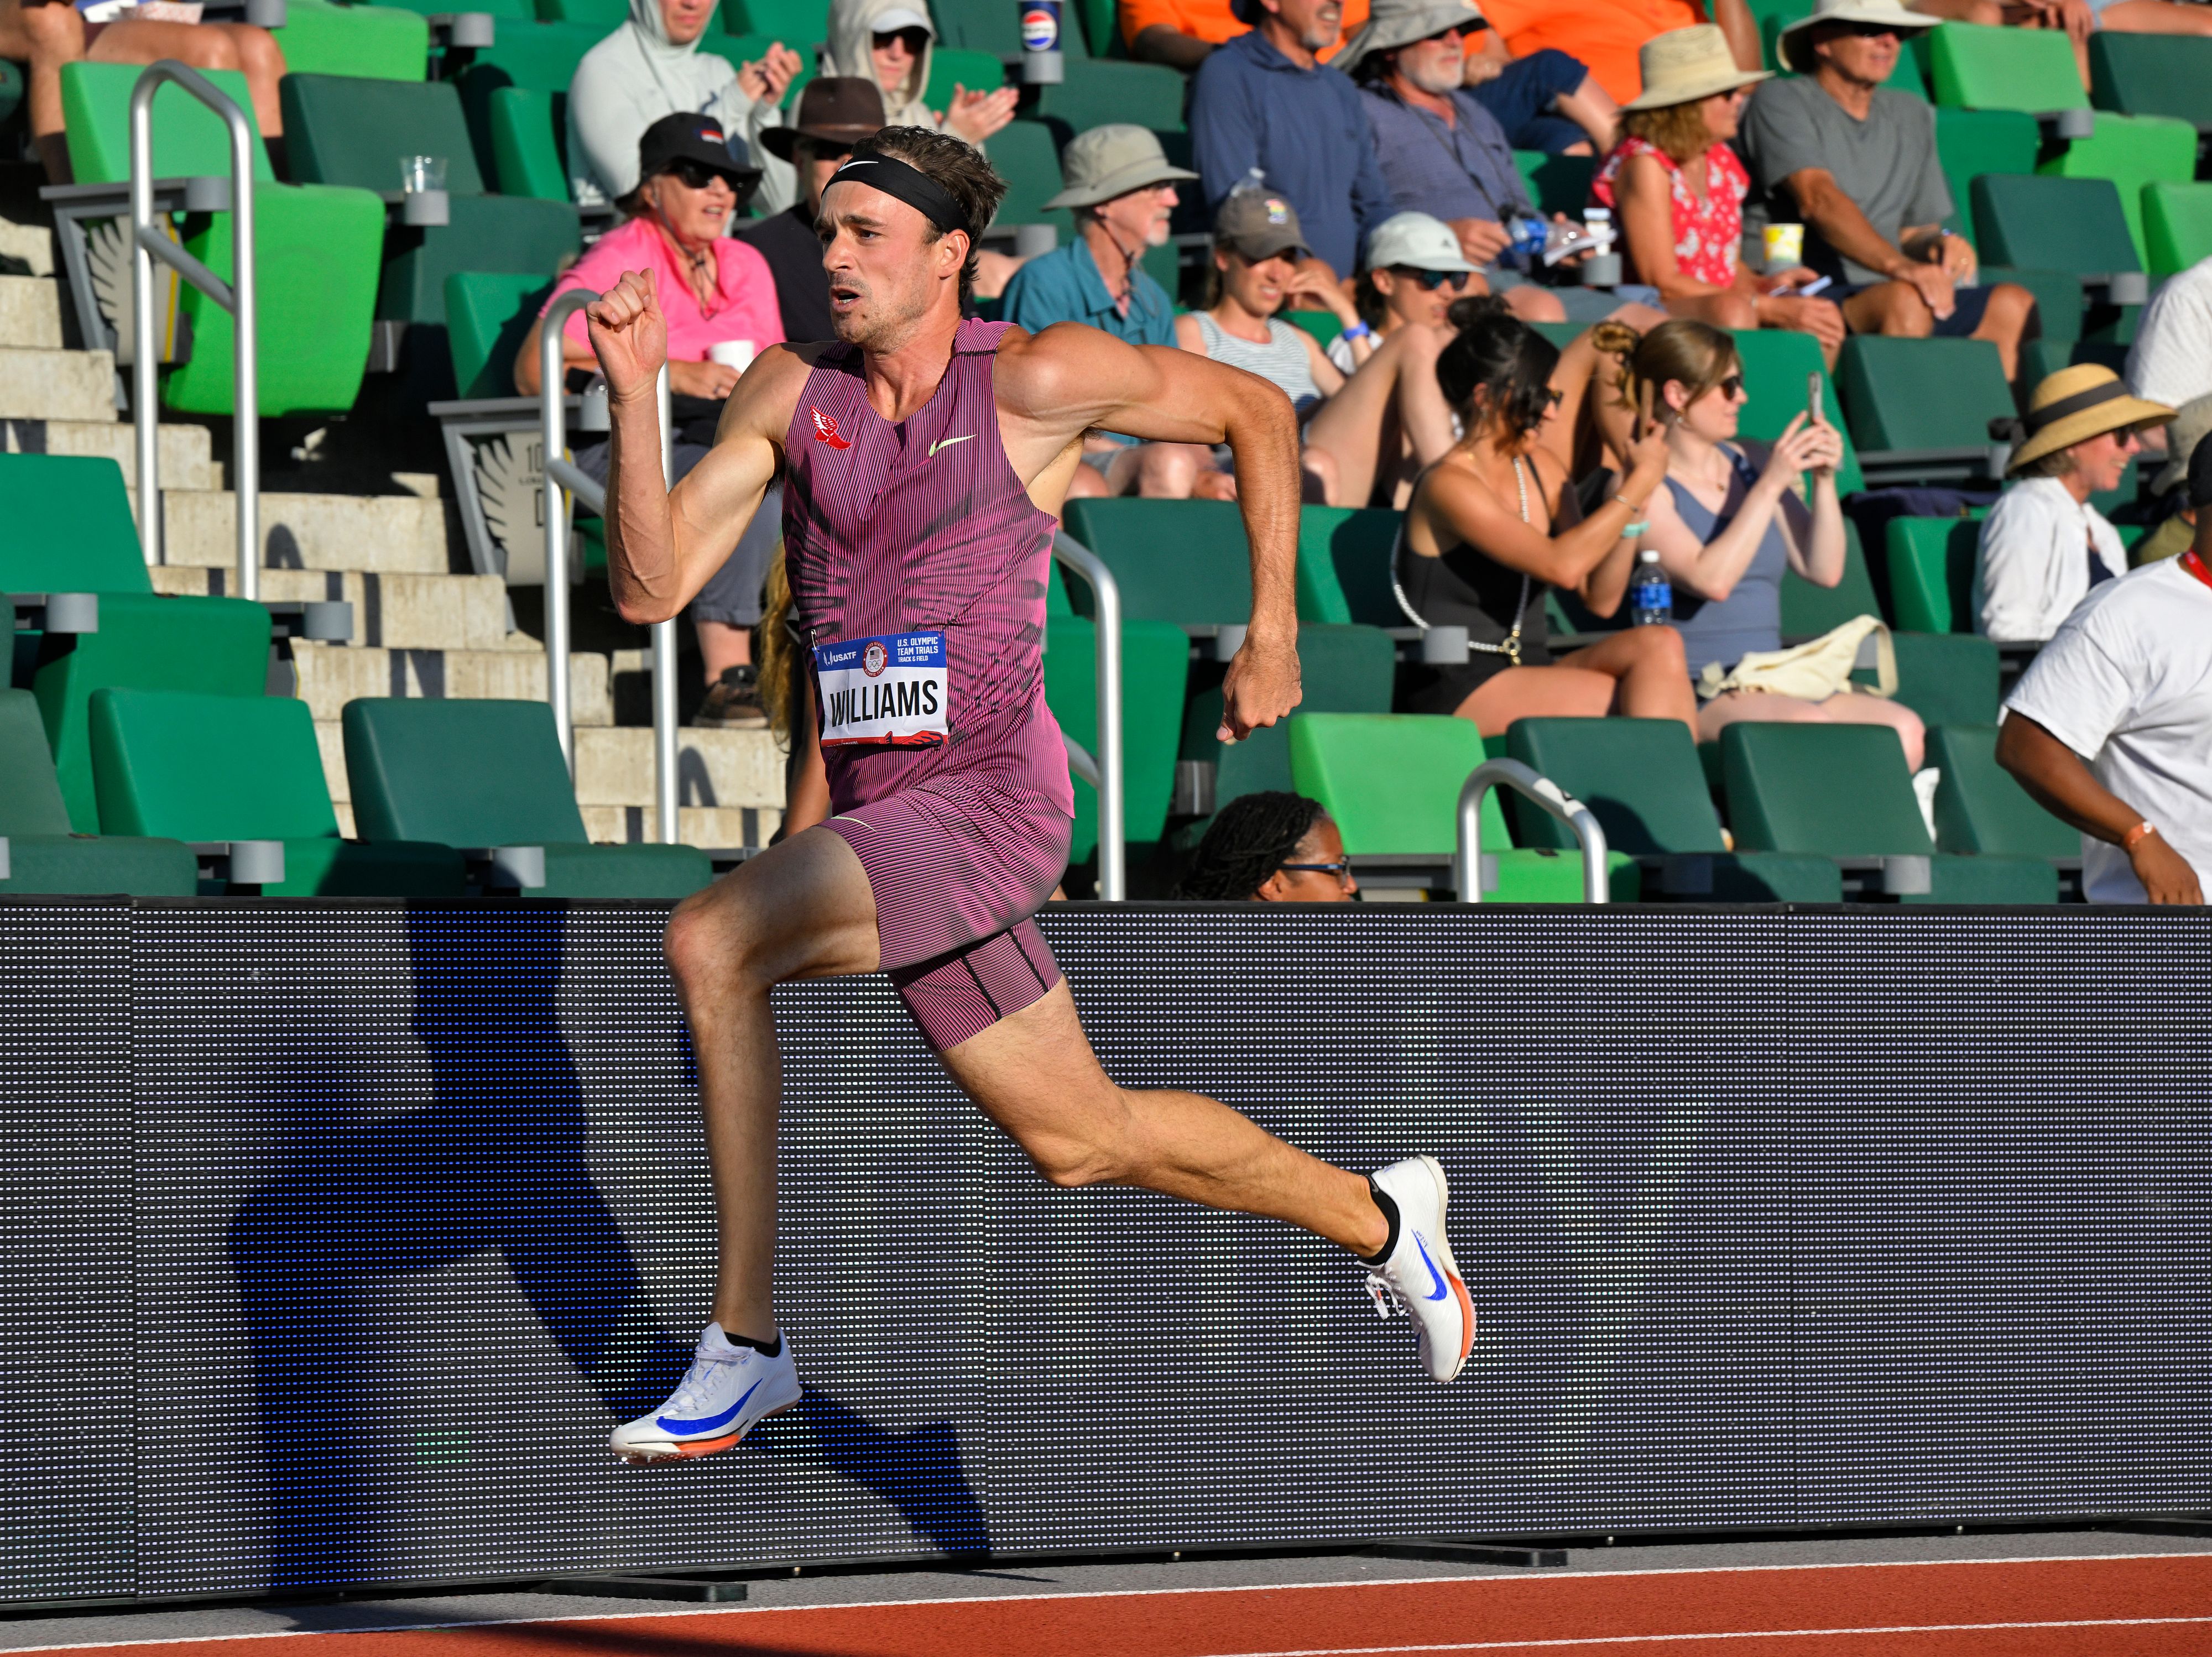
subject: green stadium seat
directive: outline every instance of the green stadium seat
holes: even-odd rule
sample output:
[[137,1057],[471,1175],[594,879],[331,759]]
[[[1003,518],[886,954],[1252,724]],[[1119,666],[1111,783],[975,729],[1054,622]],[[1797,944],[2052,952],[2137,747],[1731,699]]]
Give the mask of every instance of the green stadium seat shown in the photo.
[[1845,519],[1845,563],[1842,576],[1835,588],[1822,588],[1790,571],[1784,575],[1781,593],[1781,630],[1785,641],[1821,635],[1863,615],[1883,614],[1861,547],[1856,523]]
[[[471,64],[453,79],[460,94],[465,118],[479,173],[502,194],[537,196],[539,199],[568,200],[565,160],[565,99],[581,58],[605,36],[605,31],[575,23],[500,23],[495,46],[475,51]],[[550,106],[543,102],[519,104],[506,114],[507,153],[502,154],[494,105],[497,94],[508,88],[550,100]],[[550,120],[551,167],[558,173],[558,194],[543,195],[547,173],[545,124]]]
[[1996,719],[2000,702],[2000,656],[1995,643],[1977,634],[1897,631],[1892,636],[1899,679],[1894,700],[1919,715],[1925,725],[1982,723]]
[[[1987,449],[1990,443],[1987,423],[1993,418],[2012,418],[2016,410],[1995,344],[1977,339],[1908,339],[1857,335],[1845,341],[1838,373],[1843,404],[1852,435],[1863,453]],[[1985,179],[1977,183],[1978,191],[1996,180]]]
[[475,50],[469,67],[459,78],[462,82],[491,70],[495,83],[544,91],[566,91],[582,58],[610,33],[605,27],[554,21],[527,24],[499,23],[494,46]]
[[1745,330],[1732,333],[1744,371],[1747,400],[1741,415],[1740,431],[1745,438],[1771,442],[1806,405],[1809,374],[1822,375],[1824,415],[1844,436],[1844,456],[1838,473],[1838,491],[1847,495],[1866,487],[1857,456],[1832,378],[1829,375],[1817,343],[1809,335],[1785,331]]
[[1243,625],[1250,616],[1249,552],[1238,507],[1230,502],[1113,498],[1068,501],[1065,521],[1068,533],[1106,562],[1119,582],[1124,616],[1197,626]]
[[1939,108],[1935,112],[1939,161],[1954,204],[1954,220],[1950,228],[1973,243],[1975,233],[1969,209],[1972,179],[1984,173],[2033,175],[2041,140],[2035,118],[2022,111]]
[[[1980,285],[1989,288],[2006,282],[2027,288],[2035,296],[2040,342],[2069,346],[2081,338],[2087,307],[2079,275],[2069,271],[2021,269],[1990,264],[1980,267]],[[1962,222],[1971,215],[1960,214]]]
[[404,155],[443,155],[447,160],[451,223],[422,230],[393,228],[386,240],[376,313],[380,318],[435,325],[445,324],[445,276],[461,270],[549,274],[581,246],[577,214],[566,202],[484,195],[458,89],[445,82],[415,85],[345,76],[293,74],[282,82],[290,161],[295,177],[369,190],[398,190]]
[[1053,224],[1064,244],[1074,236],[1073,214],[1066,209],[1047,209],[1042,204],[1063,188],[1057,149],[1051,130],[1039,122],[1018,118],[989,139],[985,148],[988,159],[1009,186],[994,222],[1010,227],[1025,224]]
[[[829,40],[829,0],[724,0],[717,15],[721,30],[730,35],[759,34],[781,39],[805,58],[812,59],[812,48]],[[538,0],[542,9],[550,1]]]
[[541,20],[586,26],[598,30],[602,37],[629,21],[629,10],[628,0],[535,0]]
[[72,835],[38,706],[29,690],[0,689],[0,836],[7,839],[9,871],[0,878],[0,895],[123,894],[137,896],[193,896],[198,890],[196,859],[189,847],[174,840],[118,836],[97,839]]
[[1966,858],[1938,854],[1920,812],[1896,732],[1885,727],[1741,722],[1724,728],[1719,746],[1729,815],[1736,845],[1741,849],[1793,851],[1845,859],[1929,857],[1931,889],[1916,901],[1939,903],[2048,903],[2057,899],[2057,873],[2047,862],[1990,855]]
[[2212,256],[2212,183],[2160,183],[2146,185],[2142,199],[2147,266],[2154,280],[2173,275]]
[[[1347,852],[1355,858],[1371,855],[1446,856],[1456,847],[1456,802],[1468,775],[1488,756],[1483,738],[1470,721],[1439,716],[1316,713],[1293,715],[1289,731],[1292,772],[1297,791],[1322,802],[1340,827]],[[1498,856],[1498,887],[1482,900],[1504,902],[1579,902],[1583,893],[1582,860],[1578,853],[1539,849],[1510,849],[1504,819],[1495,789],[1485,800],[1481,818],[1483,845]],[[1641,889],[1635,860],[1616,852],[1607,857],[1607,873],[1613,901],[1632,901]]]
[[1978,509],[1965,519],[1897,518],[1887,526],[1887,576],[1892,613],[1897,628],[1928,634],[1970,633],[1975,630],[1971,594],[1981,525],[1987,511]]
[[[472,0],[469,9],[485,13],[495,19],[496,32],[502,33],[510,27],[536,23],[537,13],[532,0]],[[430,18],[452,14],[454,9],[449,0],[390,0],[395,7]]]
[[[1396,648],[1387,634],[1366,627],[1304,623],[1298,634],[1302,695],[1299,708],[1304,713],[1388,713],[1391,711],[1396,672]],[[1224,748],[1216,739],[1223,704],[1218,669],[1190,694],[1185,708],[1180,757],[1211,762],[1215,768],[1214,804],[1217,810],[1248,792],[1291,790],[1294,786],[1286,725],[1255,729],[1239,743]]]
[[0,537],[0,592],[93,592],[100,594],[98,632],[40,638],[29,672],[70,819],[80,833],[100,829],[88,746],[88,705],[94,690],[117,685],[258,696],[265,688],[271,628],[266,608],[234,598],[158,596],[152,591],[119,466],[105,458],[0,454],[0,487],[13,502],[8,535]]
[[501,194],[566,203],[570,199],[565,152],[565,94],[501,86],[491,91],[486,112],[492,163],[492,178]]
[[[1983,175],[1972,184],[1972,203],[1981,255],[1990,265],[2070,272],[2084,278],[2143,269],[2142,261],[2117,186],[2105,179]],[[2137,307],[2130,306],[2121,311],[2120,333],[2112,337],[2125,338]]]
[[529,844],[544,847],[547,884],[526,889],[525,896],[678,899],[710,883],[713,868],[705,853],[694,847],[659,844],[592,845],[589,841],[546,703],[489,700],[358,699],[346,704],[341,718],[346,766],[357,828],[371,844],[426,840],[467,848]]
[[[1165,836],[1183,718],[1190,651],[1188,635],[1170,623],[1125,617],[1121,632],[1124,831],[1133,867]],[[1067,736],[1096,756],[1098,739],[1096,628],[1093,621],[1066,612],[1064,606],[1048,617],[1043,674],[1048,705]],[[1097,843],[1097,796],[1091,784],[1073,778],[1077,811],[1069,861],[1082,864],[1092,856]]]
[[286,26],[273,32],[290,73],[334,74],[418,82],[426,77],[429,47],[428,17],[412,10],[380,5],[330,3],[330,0],[288,0]]
[[90,713],[93,762],[103,824],[125,834],[160,835],[190,842],[271,839],[285,843],[284,879],[262,887],[264,896],[460,896],[465,889],[463,860],[449,845],[407,843],[372,846],[343,840],[330,798],[311,712],[305,703],[283,697],[210,695],[173,691],[106,689],[93,696]]
[[1411,625],[1394,598],[1390,563],[1402,515],[1389,509],[1307,507],[1301,511],[1297,577],[1297,609],[1302,622],[1352,622],[1385,628]]
[[1550,155],[1538,151],[1514,150],[1514,159],[1533,203],[1547,215],[1557,211],[1577,220],[1589,200],[1589,186],[1597,165],[1595,158],[1586,155]]
[[[1612,850],[1632,856],[1699,854],[1709,859],[1713,901],[1833,902],[1842,901],[1841,872],[1829,858],[1778,852],[1728,853],[1695,744],[1686,726],[1675,720],[1543,718],[1516,720],[1507,732],[1507,753],[1553,780],[1595,814]],[[1567,849],[1575,843],[1564,825],[1516,798],[1510,803],[1520,845]]]
[[[1133,123],[1159,131],[1183,130],[1187,77],[1165,65],[1069,57],[1064,63],[1064,82],[1040,88],[1036,108],[1025,112],[1053,127],[1061,143],[1090,127],[1119,122]],[[1014,21],[1012,6],[1000,6],[1010,24]]]
[[502,273],[455,273],[446,279],[447,336],[459,396],[463,398],[497,398],[514,396],[513,361],[551,289],[544,277]]
[[2089,55],[2093,76],[2092,100],[2096,108],[2130,116],[2160,116],[2184,120],[2200,130],[2212,130],[2212,39],[2186,35],[2132,33],[2101,29],[2089,37]]
[[1994,853],[2067,861],[2081,856],[2081,835],[2039,805],[1996,760],[1996,724],[1949,725],[1930,730],[1928,762],[1942,772],[1935,804],[1937,845],[1947,853]]
[[1286,309],[1278,313],[1281,319],[1309,334],[1325,348],[1334,341],[1345,325],[1334,313],[1323,310],[1299,309]]
[[[930,8],[939,31],[939,49],[957,48],[983,53],[1008,64],[1018,63],[1023,52],[1017,6],[1009,0],[937,0]],[[1091,54],[1085,35],[1072,10],[1063,11],[1062,50],[1064,63],[1087,60]]]
[[2099,112],[2094,137],[2075,141],[2037,167],[2039,174],[2049,177],[2106,179],[2113,184],[2140,261],[2148,264],[2148,250],[2141,206],[2143,189],[2155,184],[2185,184],[2195,177],[2198,133],[2191,124],[2161,117],[2132,117]]
[[1973,109],[2008,109],[2038,114],[2089,106],[2070,44],[2063,33],[1945,22],[1923,36],[1930,88],[1936,105]]
[[[262,416],[349,410],[357,396],[368,359],[384,218],[382,201],[361,191],[274,183],[265,152],[257,143],[255,203],[259,410]],[[142,70],[133,65],[80,62],[64,66],[61,83],[72,168],[79,184],[128,182],[128,100]],[[164,371],[162,401],[179,413],[233,414],[233,326],[228,312],[189,285],[179,303],[193,331],[191,361]],[[155,173],[161,177],[229,174],[228,137],[221,119],[175,86],[164,86],[155,95]],[[229,213],[186,217],[185,248],[225,280],[233,276]],[[210,77],[253,117],[244,76],[217,70]]]

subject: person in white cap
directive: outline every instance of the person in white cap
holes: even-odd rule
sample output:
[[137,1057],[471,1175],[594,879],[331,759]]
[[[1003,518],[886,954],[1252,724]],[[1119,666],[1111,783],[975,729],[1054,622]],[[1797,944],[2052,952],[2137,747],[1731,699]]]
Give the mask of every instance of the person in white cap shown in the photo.
[[1946,227],[1957,210],[1938,160],[1933,110],[1923,100],[1885,86],[1905,41],[1936,21],[1890,0],[1820,0],[1814,12],[1783,29],[1778,49],[1798,78],[1772,82],[1753,97],[1743,122],[1743,146],[1759,192],[1749,215],[1753,227],[1776,221],[1803,223],[1805,267],[1837,284],[1829,290],[1851,332],[1902,337],[1974,337],[1996,344],[2008,379],[2017,374],[2018,349],[2033,309],[2033,294],[2015,283],[1976,287],[1977,259],[1972,245]]
[[978,147],[1013,118],[1018,92],[1011,87],[970,90],[958,84],[946,109],[930,111],[924,102],[935,31],[925,8],[913,0],[834,0],[829,16],[830,39],[823,56],[823,74],[875,79],[882,88],[888,126],[918,125],[938,129]]
[[1370,239],[1366,265],[1354,284],[1352,304],[1357,318],[1327,348],[1328,359],[1346,375],[1354,373],[1385,340],[1407,325],[1444,328],[1450,304],[1463,294],[1484,292],[1484,275],[1468,259],[1452,228],[1429,214],[1407,211],[1388,218]]

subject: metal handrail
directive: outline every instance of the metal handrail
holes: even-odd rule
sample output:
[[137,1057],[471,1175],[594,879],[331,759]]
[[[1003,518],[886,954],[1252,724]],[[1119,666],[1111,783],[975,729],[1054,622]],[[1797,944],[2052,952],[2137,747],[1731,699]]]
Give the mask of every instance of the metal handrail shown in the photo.
[[1093,553],[1062,530],[1054,535],[1054,558],[1085,579],[1094,592],[1098,742],[1094,764],[1097,776],[1099,863],[1097,889],[1101,900],[1118,902],[1126,899],[1126,853],[1124,824],[1124,774],[1121,659],[1121,610],[1118,585],[1108,567]]
[[[148,66],[133,86],[129,108],[130,185],[133,278],[133,401],[140,533],[148,564],[164,562],[162,507],[159,483],[156,329],[154,259],[159,259],[230,313],[234,320],[234,489],[238,549],[237,597],[258,601],[259,562],[257,306],[254,250],[253,159],[256,140],[252,124],[238,105],[196,70],[167,58]],[[153,97],[162,83],[175,83],[222,118],[229,138],[234,277],[228,284],[155,228],[150,121]]]
[[1495,786],[1510,786],[1575,833],[1583,853],[1585,901],[1599,905],[1609,902],[1608,847],[1602,828],[1585,805],[1566,795],[1556,784],[1522,762],[1503,759],[1486,762],[1470,773],[1461,791],[1457,808],[1457,839],[1453,873],[1460,900],[1466,902],[1481,901],[1480,809],[1485,796]]

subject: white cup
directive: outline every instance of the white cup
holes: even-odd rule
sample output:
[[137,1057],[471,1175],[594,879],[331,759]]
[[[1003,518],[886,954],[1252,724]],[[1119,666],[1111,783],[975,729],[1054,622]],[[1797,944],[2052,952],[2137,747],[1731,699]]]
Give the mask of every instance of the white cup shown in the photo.
[[708,359],[716,363],[726,366],[741,373],[749,367],[756,354],[755,343],[749,340],[726,340],[715,342],[709,346]]

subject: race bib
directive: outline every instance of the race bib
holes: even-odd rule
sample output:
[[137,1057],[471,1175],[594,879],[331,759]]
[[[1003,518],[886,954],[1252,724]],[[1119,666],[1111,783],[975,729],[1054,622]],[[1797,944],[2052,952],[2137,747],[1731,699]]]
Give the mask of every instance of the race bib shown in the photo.
[[948,677],[944,634],[930,631],[860,639],[816,646],[813,651],[822,713],[822,745],[886,744],[896,745],[929,745],[947,741]]

